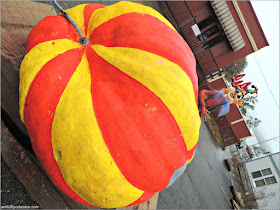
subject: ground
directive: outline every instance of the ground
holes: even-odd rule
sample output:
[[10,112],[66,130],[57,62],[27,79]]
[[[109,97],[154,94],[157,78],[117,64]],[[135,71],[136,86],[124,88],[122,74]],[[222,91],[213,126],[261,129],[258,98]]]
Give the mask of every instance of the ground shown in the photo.
[[17,176],[13,173],[9,167],[4,161],[5,160],[1,159],[1,206],[2,208],[6,206],[19,206],[23,205],[28,206],[37,206],[39,207],[37,203],[31,198],[31,196],[20,181],[18,180]]

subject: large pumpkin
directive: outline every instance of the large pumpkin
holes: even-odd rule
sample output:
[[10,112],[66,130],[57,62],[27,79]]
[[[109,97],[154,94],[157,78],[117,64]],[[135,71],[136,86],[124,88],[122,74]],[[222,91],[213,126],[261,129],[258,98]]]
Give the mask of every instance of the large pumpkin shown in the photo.
[[90,42],[88,46],[80,46],[79,37],[73,26],[61,15],[46,17],[32,30],[26,42],[27,51],[20,70],[20,114],[29,132],[34,151],[54,184],[64,193],[79,203],[107,208],[135,205],[147,201],[157,192],[172,184],[183,172],[188,162],[192,159],[199,135],[200,120],[197,107],[197,95],[198,91],[195,59],[189,47],[168,21],[162,15],[150,8],[139,4],[127,2],[120,2],[110,6],[96,4],[80,5],[66,11],[78,25]]

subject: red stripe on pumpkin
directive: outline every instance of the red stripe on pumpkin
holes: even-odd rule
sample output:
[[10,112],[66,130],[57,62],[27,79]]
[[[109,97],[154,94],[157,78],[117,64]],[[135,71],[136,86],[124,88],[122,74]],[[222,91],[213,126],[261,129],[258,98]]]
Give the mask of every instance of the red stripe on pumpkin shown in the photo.
[[132,206],[144,203],[145,202],[152,198],[155,193],[153,192],[146,192],[148,191],[144,192],[140,198],[134,202],[127,206],[128,208],[128,206]]
[[24,110],[24,119],[32,144],[35,153],[48,174],[53,183],[65,194],[81,204],[90,205],[81,198],[68,186],[63,177],[54,157],[52,145],[51,132],[52,124],[56,108],[60,98],[71,77],[75,71],[82,58],[83,51],[79,49],[73,49],[59,55],[44,65],[44,66],[36,76],[30,87],[26,100]]
[[179,65],[186,73],[192,81],[196,102],[198,102],[198,81],[196,71],[196,64],[194,56],[190,48],[181,36],[175,31],[155,17],[146,14],[132,13],[128,13],[109,20],[95,29],[90,37],[91,44],[98,44],[110,47],[127,47],[140,49],[159,55]]
[[[140,204],[147,201],[152,198],[152,196],[156,193],[152,192],[148,192],[146,190],[138,200],[134,202],[127,206],[132,206]],[[187,159],[191,159],[193,156],[197,145],[195,145],[191,150],[187,152]]]
[[75,41],[77,41],[79,36],[78,35],[74,27],[61,15],[58,15],[54,16],[50,16],[46,17],[37,24],[31,31],[26,41],[26,54],[35,46],[40,43],[53,40],[60,39],[69,39]]
[[[186,155],[187,149],[179,127],[172,114],[160,99],[152,92],[140,83],[127,75],[101,58],[91,49],[87,53],[92,79],[92,92],[93,106],[97,120],[105,142],[112,156],[120,170],[127,180],[134,186],[142,190],[155,192],[163,189],[167,186],[174,171],[184,165],[187,159]],[[169,151],[177,151],[171,153]]]
[[[132,206],[140,204],[147,201],[152,198],[152,197],[154,194],[154,192],[148,192],[146,190],[138,200],[134,202],[127,206]],[[193,156],[197,145],[195,145],[191,150],[187,152],[187,159],[191,159]]]
[[187,159],[191,159],[193,157],[197,144],[192,148],[192,149],[187,152]]
[[98,9],[106,7],[105,5],[99,4],[87,4],[89,5],[85,6],[84,11],[84,15],[85,31],[85,35],[86,37],[87,33],[88,24],[93,12]]

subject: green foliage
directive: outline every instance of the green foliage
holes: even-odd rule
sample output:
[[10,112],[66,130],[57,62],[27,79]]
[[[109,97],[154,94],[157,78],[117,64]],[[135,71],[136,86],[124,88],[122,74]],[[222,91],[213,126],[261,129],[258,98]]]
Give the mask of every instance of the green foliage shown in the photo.
[[260,146],[255,145],[251,146],[254,151],[254,153],[257,157],[263,154],[264,154],[265,151],[263,150],[261,146]]
[[226,67],[222,68],[222,70],[225,76],[225,80],[229,82],[231,82],[231,78],[234,76],[238,75],[244,72],[244,70],[247,66],[248,64],[246,58],[247,57],[245,57],[240,60],[233,63]]
[[261,121],[262,120],[260,120],[257,118],[255,117],[254,119],[252,116],[248,116],[250,117],[246,120],[246,124],[247,123],[249,127],[257,127]]
[[242,114],[245,115],[247,114],[247,110],[250,109],[254,110],[255,108],[256,103],[258,103],[257,96],[251,95],[248,96],[248,94],[243,100],[243,102],[241,106],[240,104],[240,109]]

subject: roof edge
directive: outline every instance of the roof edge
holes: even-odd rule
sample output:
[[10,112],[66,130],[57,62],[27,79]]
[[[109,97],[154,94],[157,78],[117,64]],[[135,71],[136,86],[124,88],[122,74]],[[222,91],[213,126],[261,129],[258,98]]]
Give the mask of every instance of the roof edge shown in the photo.
[[248,3],[253,13],[254,17],[256,21],[263,36],[267,45],[265,46],[269,46],[269,44],[263,30],[259,21],[257,17],[254,9],[251,3],[251,1],[248,1]]

